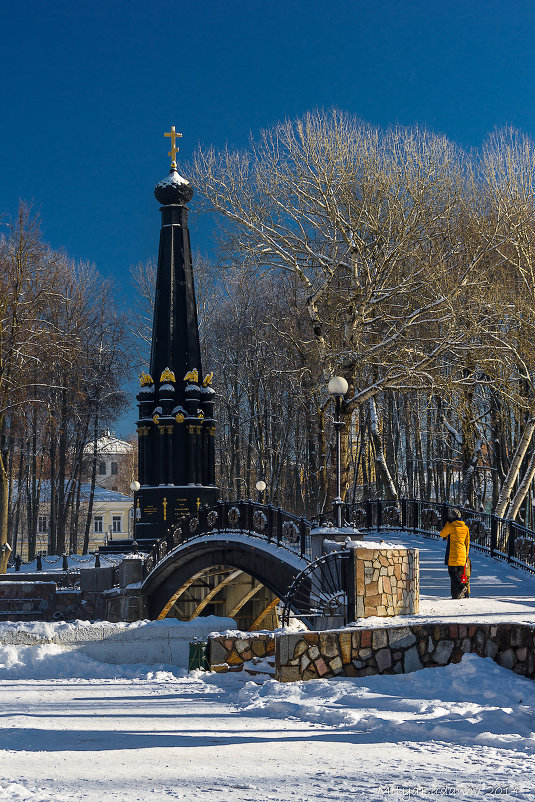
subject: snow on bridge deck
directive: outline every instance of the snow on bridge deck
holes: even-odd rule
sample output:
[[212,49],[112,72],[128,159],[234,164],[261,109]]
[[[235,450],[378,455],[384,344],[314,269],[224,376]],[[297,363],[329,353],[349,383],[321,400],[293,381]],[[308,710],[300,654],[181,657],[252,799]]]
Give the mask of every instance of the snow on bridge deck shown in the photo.
[[[471,598],[457,601],[450,598],[449,576],[444,561],[445,543],[438,539],[410,533],[406,531],[384,530],[383,531],[366,533],[364,543],[382,540],[386,543],[416,548],[420,550],[420,613],[416,616],[396,618],[395,622],[414,620],[459,622],[478,620],[485,623],[508,620],[519,622],[535,623],[535,575],[474,549],[469,552],[472,563]],[[367,626],[387,626],[393,624],[393,619],[369,618],[364,621]],[[74,558],[69,558],[69,568],[88,568],[94,565],[93,561],[81,564]],[[305,563],[297,555],[287,551],[288,559],[298,567],[304,567]],[[61,572],[61,561],[45,566],[44,573]],[[101,565],[115,564],[122,555],[115,555],[108,562],[105,557],[101,557]],[[21,567],[21,573],[35,572],[35,563]],[[276,550],[276,545],[264,543],[263,548]],[[233,537],[240,538],[236,532]]]
[[[461,623],[465,621],[488,623],[509,620],[517,622],[535,623],[535,575],[471,548],[472,575],[470,581],[471,595],[469,599],[451,600],[449,576],[444,561],[445,545],[444,541],[407,532],[390,530],[379,533],[371,533],[364,538],[375,541],[382,538],[389,543],[420,549],[420,610],[419,615],[393,619],[397,622],[442,621]],[[363,626],[390,626],[394,621],[390,618],[367,618],[358,623]]]

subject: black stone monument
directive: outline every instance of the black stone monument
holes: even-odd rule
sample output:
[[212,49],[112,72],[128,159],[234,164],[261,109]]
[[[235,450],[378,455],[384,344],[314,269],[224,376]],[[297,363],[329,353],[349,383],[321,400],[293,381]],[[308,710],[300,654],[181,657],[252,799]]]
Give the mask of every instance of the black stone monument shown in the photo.
[[134,536],[139,543],[163,537],[182,515],[197,511],[203,505],[216,503],[219,490],[215,487],[214,408],[214,391],[211,386],[211,373],[203,379],[188,221],[187,204],[193,196],[193,189],[189,182],[179,175],[174,158],[176,152],[173,127],[172,161],[169,176],[157,183],[154,193],[161,206],[161,224],[150,363],[150,375],[142,373],[140,377],[138,435],[139,454],[138,465],[139,490],[134,494],[135,516]]

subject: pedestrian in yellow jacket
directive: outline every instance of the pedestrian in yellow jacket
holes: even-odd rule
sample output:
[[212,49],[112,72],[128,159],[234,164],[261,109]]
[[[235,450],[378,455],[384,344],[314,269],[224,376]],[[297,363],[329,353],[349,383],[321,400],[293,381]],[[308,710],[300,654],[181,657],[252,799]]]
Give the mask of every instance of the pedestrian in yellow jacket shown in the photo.
[[467,526],[462,520],[460,510],[451,508],[448,513],[448,521],[440,532],[440,537],[448,539],[445,562],[448,566],[448,571],[450,578],[452,599],[458,599],[469,597],[470,593],[469,581],[465,584],[461,582],[461,577],[467,564],[470,544],[469,530]]

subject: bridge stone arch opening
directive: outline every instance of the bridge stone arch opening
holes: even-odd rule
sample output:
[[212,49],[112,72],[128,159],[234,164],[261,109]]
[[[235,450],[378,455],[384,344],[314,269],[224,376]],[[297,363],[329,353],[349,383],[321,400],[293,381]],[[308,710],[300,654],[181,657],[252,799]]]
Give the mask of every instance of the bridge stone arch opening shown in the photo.
[[171,597],[159,615],[158,620],[171,617],[183,621],[189,621],[199,616],[215,615],[234,619],[239,630],[246,631],[254,631],[260,629],[272,630],[280,626],[277,611],[279,598],[263,584],[243,570],[221,565],[198,573],[186,580]]
[[212,533],[209,538],[201,536],[180,545],[168,553],[147,576],[142,587],[146,599],[150,618],[160,620],[166,617],[173,617],[186,621],[201,615],[215,615],[233,618],[240,630],[272,629],[278,627],[277,605],[284,597],[295,576],[306,566],[306,561],[251,534],[226,532]]

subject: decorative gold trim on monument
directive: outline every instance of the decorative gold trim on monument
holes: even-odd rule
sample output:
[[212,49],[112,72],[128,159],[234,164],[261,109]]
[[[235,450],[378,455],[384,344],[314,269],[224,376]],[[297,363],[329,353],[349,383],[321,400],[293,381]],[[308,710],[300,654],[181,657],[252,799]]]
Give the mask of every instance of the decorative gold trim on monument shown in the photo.
[[151,376],[143,371],[142,372],[139,377],[140,379],[140,385],[141,387],[150,386],[154,384],[154,382]]
[[179,423],[183,423],[185,420],[185,415],[179,412],[175,417],[176,422]]
[[213,372],[207,374],[204,379],[202,383],[202,386],[206,388],[206,387],[211,386],[213,378]]
[[160,383],[169,382],[174,382],[176,381],[174,372],[169,369],[169,367],[166,367],[162,372],[160,378]]
[[194,383],[194,384],[198,384],[199,377],[198,370],[194,369],[190,371],[184,376],[184,381],[188,381]]

